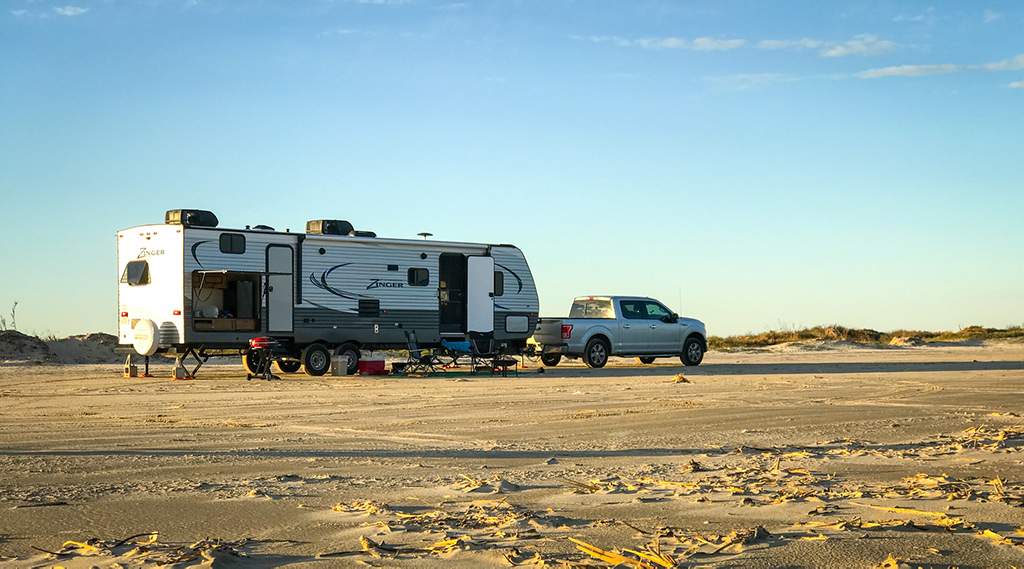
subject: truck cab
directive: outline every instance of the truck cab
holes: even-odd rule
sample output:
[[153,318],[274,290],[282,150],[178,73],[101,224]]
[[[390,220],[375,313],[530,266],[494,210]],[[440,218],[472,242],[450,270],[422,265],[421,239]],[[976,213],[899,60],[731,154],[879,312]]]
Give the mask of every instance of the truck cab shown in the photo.
[[568,318],[559,319],[541,318],[533,336],[540,348],[544,365],[557,365],[562,356],[583,358],[588,365],[595,368],[603,367],[610,356],[636,356],[645,364],[653,363],[658,357],[679,357],[684,365],[696,366],[700,364],[707,349],[706,328],[703,322],[690,318],[683,318],[654,298],[637,296],[585,296],[574,299]]

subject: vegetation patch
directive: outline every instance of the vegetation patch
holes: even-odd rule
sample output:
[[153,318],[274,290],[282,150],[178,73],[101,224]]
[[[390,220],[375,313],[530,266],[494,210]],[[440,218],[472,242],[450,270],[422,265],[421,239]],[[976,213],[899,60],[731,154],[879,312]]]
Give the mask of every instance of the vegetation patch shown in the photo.
[[764,347],[793,342],[822,341],[842,341],[868,345],[924,345],[929,343],[940,342],[985,341],[994,340],[1024,340],[1024,326],[1014,326],[1003,329],[969,326],[957,331],[940,331],[896,330],[889,332],[881,332],[870,329],[849,328],[837,325],[811,327],[797,330],[771,330],[759,333],[724,337],[714,336],[709,337],[709,348],[713,350]]

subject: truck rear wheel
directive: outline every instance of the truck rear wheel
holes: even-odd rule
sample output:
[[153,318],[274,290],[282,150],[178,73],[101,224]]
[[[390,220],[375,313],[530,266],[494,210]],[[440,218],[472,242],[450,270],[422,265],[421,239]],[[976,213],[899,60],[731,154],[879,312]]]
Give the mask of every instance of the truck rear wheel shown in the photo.
[[588,366],[592,368],[602,368],[607,363],[609,355],[609,347],[606,341],[600,338],[593,338],[587,342],[583,356]]
[[639,361],[643,364],[652,364],[657,359],[654,357],[638,357]]
[[684,341],[683,351],[679,358],[685,366],[698,366],[702,361],[704,354],[704,347],[699,338],[691,336]]
[[545,366],[552,367],[557,366],[561,359],[561,354],[545,354],[540,357],[542,362]]
[[301,361],[290,359],[279,359],[275,362],[278,369],[283,373],[294,373],[298,372],[302,365]]
[[302,365],[306,374],[314,377],[324,375],[330,368],[330,353],[326,347],[321,344],[312,344],[303,350],[301,358]]

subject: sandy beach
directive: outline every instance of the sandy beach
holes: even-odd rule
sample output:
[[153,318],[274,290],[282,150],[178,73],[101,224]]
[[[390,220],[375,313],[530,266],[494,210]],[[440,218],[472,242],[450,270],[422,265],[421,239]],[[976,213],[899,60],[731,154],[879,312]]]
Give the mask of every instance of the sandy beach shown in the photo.
[[710,353],[701,367],[684,369],[674,360],[646,367],[625,359],[599,371],[563,364],[539,374],[534,364],[515,377],[353,378],[286,376],[282,381],[246,381],[240,365],[207,366],[196,381],[168,381],[166,363],[156,367],[157,378],[123,379],[114,365],[6,366],[0,372],[0,565],[18,567],[130,566],[157,561],[174,566],[414,567],[555,566],[873,567],[882,564],[931,567],[1007,567],[1024,565],[1024,343],[880,349],[833,347]]

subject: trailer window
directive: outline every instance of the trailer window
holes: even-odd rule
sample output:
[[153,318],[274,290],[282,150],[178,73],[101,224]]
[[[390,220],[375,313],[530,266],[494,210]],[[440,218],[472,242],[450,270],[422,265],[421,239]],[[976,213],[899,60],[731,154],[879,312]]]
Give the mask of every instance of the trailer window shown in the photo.
[[569,318],[589,318],[600,319],[604,318],[609,319],[614,318],[614,312],[612,308],[612,302],[608,299],[577,299],[571,307]]
[[504,273],[500,271],[494,271],[494,296],[503,296],[504,292]]
[[144,260],[136,260],[128,263],[125,268],[121,278],[120,282],[135,286],[144,285],[150,283],[150,278],[148,268],[148,262]]
[[407,273],[408,283],[411,286],[429,286],[429,271],[425,268],[409,268]]
[[245,236],[241,234],[223,233],[219,237],[220,252],[228,254],[244,254],[246,247]]

